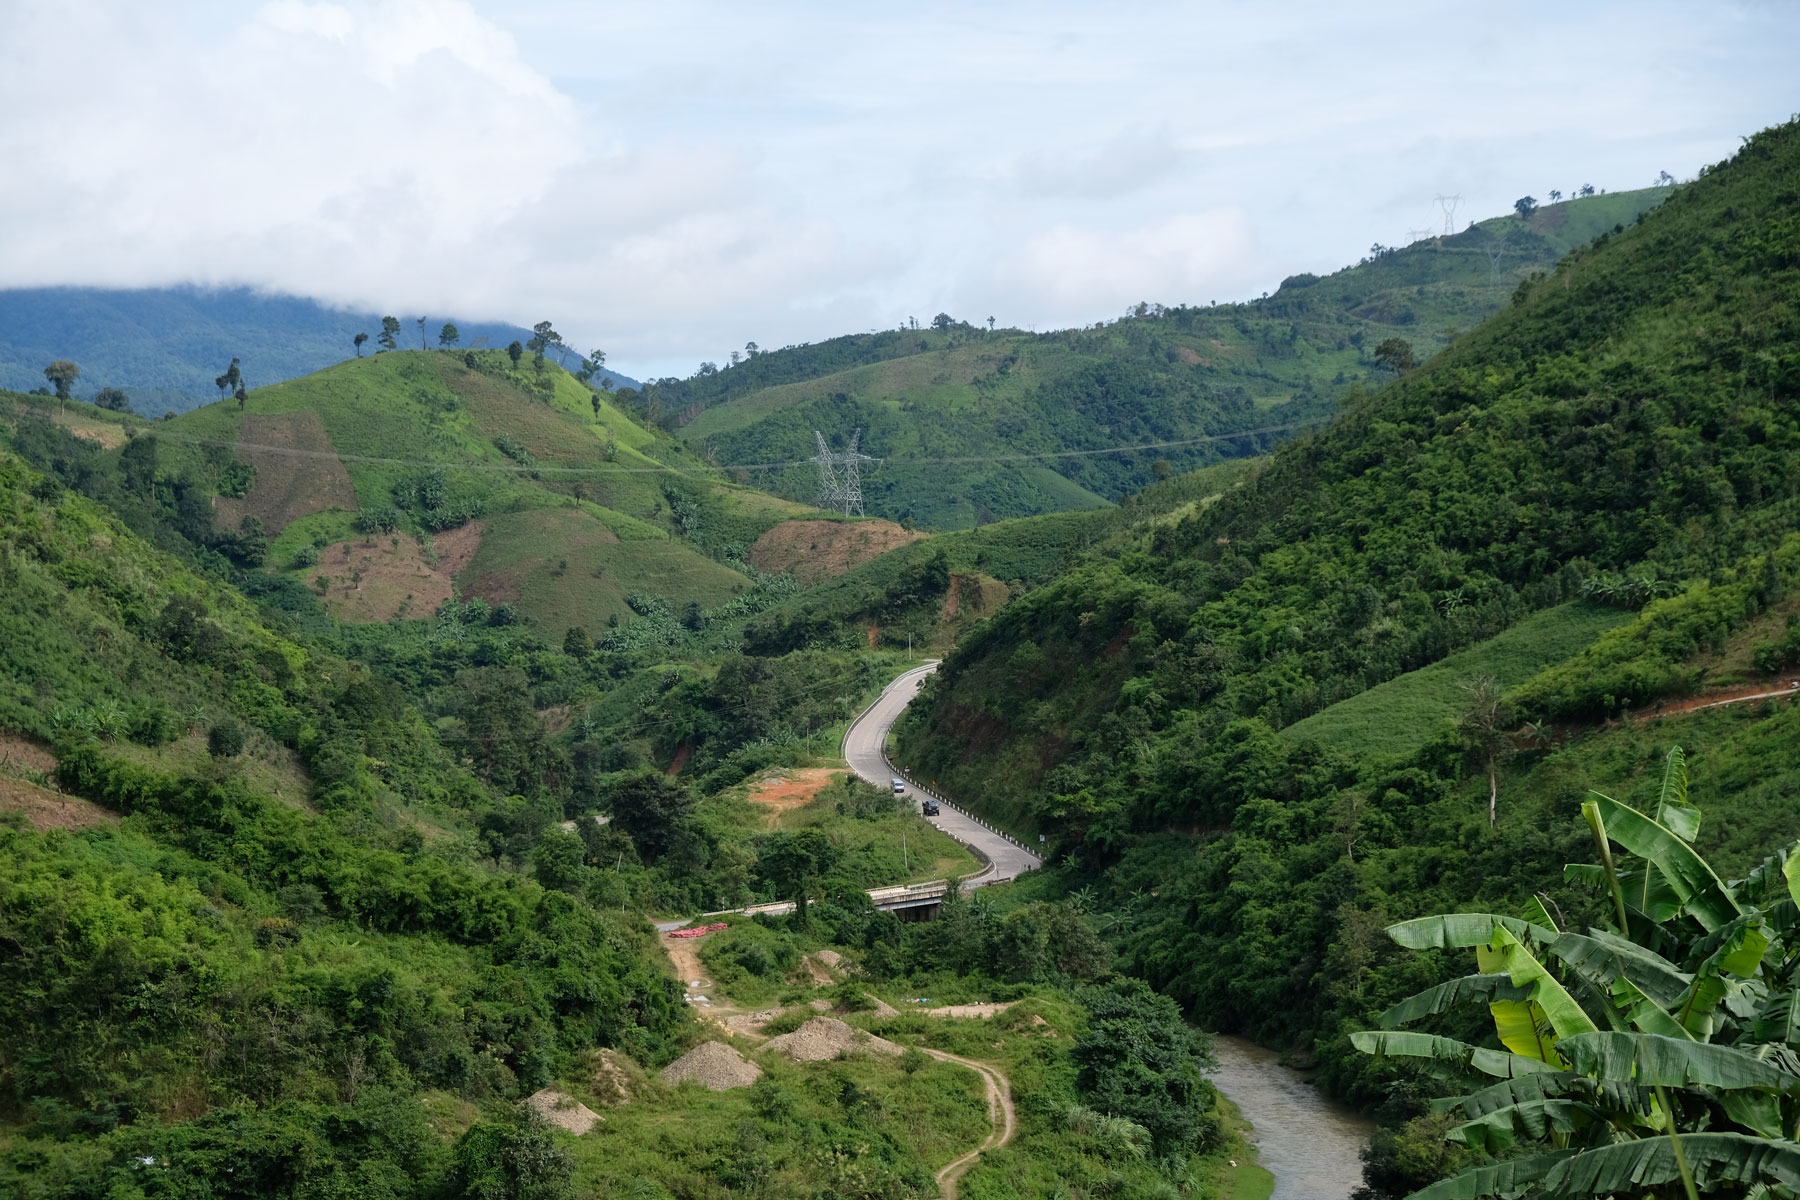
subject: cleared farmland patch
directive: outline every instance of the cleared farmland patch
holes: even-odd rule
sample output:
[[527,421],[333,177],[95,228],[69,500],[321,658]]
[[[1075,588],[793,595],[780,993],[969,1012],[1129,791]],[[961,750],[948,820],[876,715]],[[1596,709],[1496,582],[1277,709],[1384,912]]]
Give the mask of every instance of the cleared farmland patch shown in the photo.
[[924,534],[906,530],[892,522],[881,520],[856,521],[803,520],[782,522],[761,536],[750,548],[750,562],[759,570],[772,574],[790,572],[803,587],[834,578],[888,551],[924,538]]
[[237,456],[256,470],[255,480],[246,497],[218,499],[217,509],[222,527],[236,528],[244,515],[257,515],[271,535],[300,517],[334,509],[356,510],[356,491],[319,416],[310,410],[273,414],[244,414],[239,430]]
[[487,519],[486,531],[470,563],[456,578],[465,593],[493,603],[513,603],[528,620],[556,638],[575,625],[598,635],[616,617],[621,624],[635,617],[625,599],[635,592],[655,595],[678,607],[692,600],[709,609],[751,586],[749,579],[671,539],[621,540],[604,522],[583,508],[567,507],[510,513]]

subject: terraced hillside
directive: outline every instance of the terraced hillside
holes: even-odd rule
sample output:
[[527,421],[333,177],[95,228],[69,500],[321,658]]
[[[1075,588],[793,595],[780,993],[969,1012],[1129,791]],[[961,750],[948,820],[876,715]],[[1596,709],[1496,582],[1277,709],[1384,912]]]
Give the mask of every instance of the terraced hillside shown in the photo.
[[[1377,388],[1393,377],[1375,353],[1387,339],[1400,338],[1423,360],[1505,305],[1521,282],[1603,233],[1625,226],[1669,195],[1663,188],[1569,200],[1398,248],[1377,248],[1368,260],[1326,276],[1296,275],[1271,296],[1245,304],[1138,307],[1121,319],[1082,329],[1036,334],[939,319],[930,327],[838,338],[816,345],[753,354],[736,365],[626,393],[629,402],[713,463],[764,464],[806,459],[815,453],[815,429],[839,439],[861,427],[865,451],[885,461],[865,474],[865,495],[872,514],[934,528],[958,528],[1010,517],[1083,508],[1117,500],[1168,473],[1269,449],[1282,432],[1097,456],[1086,451],[1288,426],[1319,419],[1354,387]],[[742,475],[779,494],[804,499],[813,493],[812,469],[799,466]]]

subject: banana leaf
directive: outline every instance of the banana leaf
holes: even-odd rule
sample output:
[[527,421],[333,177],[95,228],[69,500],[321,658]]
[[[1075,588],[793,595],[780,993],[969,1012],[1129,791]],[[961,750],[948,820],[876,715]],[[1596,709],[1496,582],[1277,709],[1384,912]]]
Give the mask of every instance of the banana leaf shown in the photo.
[[1766,1138],[1781,1139],[1785,1133],[1781,1115],[1781,1100],[1777,1094],[1758,1091],[1728,1091],[1718,1097],[1722,1108],[1733,1122]]
[[1527,939],[1547,945],[1557,937],[1556,931],[1515,917],[1480,913],[1455,913],[1423,917],[1389,926],[1386,931],[1394,942],[1409,949],[1442,949],[1486,946],[1493,938],[1495,928],[1505,928],[1517,939]]
[[1589,792],[1588,800],[1599,808],[1609,837],[1654,866],[1682,900],[1686,910],[1709,932],[1727,925],[1743,914],[1726,886],[1692,848],[1669,829],[1635,809],[1597,792]]
[[1666,959],[1632,941],[1596,928],[1586,935],[1570,932],[1561,933],[1550,948],[1550,953],[1581,975],[1607,987],[1620,977],[1629,980],[1646,996],[1666,1007],[1676,1004],[1689,988],[1692,978]]
[[1772,1041],[1800,1046],[1800,989],[1791,989],[1775,993],[1766,999],[1753,1021],[1752,1034],[1757,1041]]
[[1709,1039],[1715,1026],[1714,1015],[1730,989],[1728,974],[1747,979],[1755,975],[1771,940],[1762,927],[1761,915],[1753,913],[1740,918],[1707,939],[1707,944],[1716,943],[1716,947],[1700,966],[1688,991],[1671,1010],[1686,1030],[1701,1040]]
[[[1543,1179],[1545,1197],[1587,1197],[1637,1191],[1678,1181],[1680,1173],[1669,1138],[1659,1136],[1620,1142],[1580,1152],[1556,1165]],[[1800,1186],[1800,1144],[1731,1133],[1682,1134],[1680,1143],[1697,1188],[1703,1195],[1731,1183],[1771,1182],[1791,1190]]]
[[1668,751],[1655,819],[1686,842],[1691,843],[1697,838],[1701,817],[1700,810],[1689,802],[1687,777],[1684,752],[1679,745]]
[[1351,1042],[1359,1051],[1373,1055],[1424,1058],[1465,1071],[1471,1070],[1502,1079],[1556,1069],[1539,1060],[1505,1052],[1486,1049],[1446,1037],[1409,1031],[1357,1031],[1351,1035]]
[[1789,864],[1800,850],[1800,840],[1789,843],[1767,856],[1741,879],[1728,881],[1728,886],[1741,902],[1757,904],[1766,908],[1776,895],[1791,897],[1793,882],[1790,872],[1800,868],[1800,863],[1790,869]]
[[1703,1086],[1727,1089],[1751,1088],[1786,1093],[1800,1092],[1800,1075],[1791,1074],[1738,1048],[1652,1034],[1600,1031],[1563,1038],[1557,1046],[1575,1071],[1601,1081],[1629,1083],[1641,1086]]
[[1529,998],[1529,989],[1516,987],[1505,974],[1475,975],[1466,976],[1435,986],[1397,1003],[1379,1016],[1376,1022],[1384,1029],[1392,1029],[1453,1010],[1471,1002],[1489,1002],[1497,998],[1505,1000],[1524,1000]]
[[1536,1059],[1558,1069],[1565,1069],[1568,1064],[1556,1050],[1557,1034],[1543,1009],[1534,1002],[1496,1000],[1490,1003],[1489,1007],[1499,1041],[1515,1053]]
[[1439,1099],[1430,1102],[1431,1111],[1435,1113],[1457,1110],[1467,1119],[1474,1119],[1487,1113],[1538,1100],[1568,1097],[1571,1093],[1587,1094],[1591,1081],[1571,1071],[1558,1071],[1523,1075],[1503,1080],[1462,1096]]
[[1521,1141],[1540,1140],[1551,1134],[1569,1134],[1577,1132],[1597,1122],[1606,1123],[1607,1115],[1589,1103],[1572,1099],[1552,1097],[1493,1110],[1449,1130],[1445,1135],[1448,1140],[1465,1144],[1472,1149],[1496,1156]]
[[1474,1168],[1437,1182],[1411,1195],[1407,1200],[1478,1200],[1483,1197],[1511,1197],[1523,1193],[1533,1184],[1542,1180],[1571,1157],[1575,1151],[1559,1151],[1510,1159]]
[[1496,927],[1490,945],[1477,947],[1478,964],[1484,973],[1506,972],[1515,986],[1530,988],[1531,1000],[1525,1005],[1510,1001],[1496,1001],[1489,1004],[1502,1040],[1512,1051],[1560,1066],[1564,1064],[1553,1051],[1556,1039],[1597,1030],[1594,1023],[1556,979],[1505,927]]

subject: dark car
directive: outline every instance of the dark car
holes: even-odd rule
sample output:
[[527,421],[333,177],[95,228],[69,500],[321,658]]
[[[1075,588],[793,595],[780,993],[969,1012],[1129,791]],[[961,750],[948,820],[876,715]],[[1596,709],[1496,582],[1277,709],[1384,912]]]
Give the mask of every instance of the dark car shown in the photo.
[[923,815],[928,816],[938,816],[940,811],[938,801],[931,799],[927,799],[922,802],[921,810]]

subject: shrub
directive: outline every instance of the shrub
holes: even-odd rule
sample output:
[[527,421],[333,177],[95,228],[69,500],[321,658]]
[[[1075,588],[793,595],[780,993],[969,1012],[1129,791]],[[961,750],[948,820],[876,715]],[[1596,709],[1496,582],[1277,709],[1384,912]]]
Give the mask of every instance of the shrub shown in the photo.
[[215,758],[229,758],[238,756],[243,752],[245,744],[244,731],[239,723],[231,719],[227,719],[212,726],[208,734],[208,753]]

